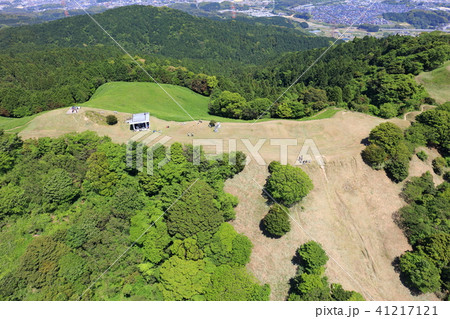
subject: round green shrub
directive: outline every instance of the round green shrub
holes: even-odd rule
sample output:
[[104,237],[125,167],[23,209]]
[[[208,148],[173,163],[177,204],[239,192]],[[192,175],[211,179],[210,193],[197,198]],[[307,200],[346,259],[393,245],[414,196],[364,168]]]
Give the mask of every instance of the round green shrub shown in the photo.
[[114,115],[108,115],[106,118],[106,123],[109,125],[114,125],[118,123],[118,120],[116,116]]
[[288,165],[275,164],[271,163],[269,169],[271,172],[266,184],[266,189],[272,198],[277,202],[285,205],[290,206],[303,199],[313,188],[313,183],[309,177],[301,168]]
[[271,235],[275,237],[280,237],[290,231],[291,226],[288,214],[288,209],[278,204],[274,204],[270,209],[267,215],[263,218],[262,222],[265,230]]

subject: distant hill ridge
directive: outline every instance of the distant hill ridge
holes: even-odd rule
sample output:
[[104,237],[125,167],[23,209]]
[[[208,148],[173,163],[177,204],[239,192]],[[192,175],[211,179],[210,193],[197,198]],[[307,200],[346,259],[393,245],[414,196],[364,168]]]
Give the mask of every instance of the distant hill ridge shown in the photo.
[[[216,21],[204,18],[195,17],[181,11],[165,7],[139,6],[135,5],[112,9],[94,16],[97,21],[120,43],[133,54],[157,54],[168,57],[180,59],[188,58],[195,59],[229,60],[256,63],[267,59],[283,52],[305,50],[329,45],[330,38],[317,37],[308,35],[300,30],[289,29],[272,26],[260,26],[238,21]],[[82,15],[35,25],[24,26],[0,30],[0,50],[24,51],[24,44],[42,46],[75,47],[96,45],[100,44],[109,45],[114,43],[88,16]]]

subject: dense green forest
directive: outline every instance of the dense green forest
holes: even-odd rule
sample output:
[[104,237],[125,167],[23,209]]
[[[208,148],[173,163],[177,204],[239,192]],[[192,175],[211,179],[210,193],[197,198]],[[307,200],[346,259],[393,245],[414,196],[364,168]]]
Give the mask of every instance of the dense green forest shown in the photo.
[[[232,80],[223,79],[218,86],[225,91],[240,93],[247,100],[267,97],[273,101],[301,76],[297,84],[292,86],[288,93],[277,101],[268,111],[267,116],[283,118],[299,118],[308,116],[327,107],[336,105],[386,118],[394,117],[417,108],[424,102],[433,103],[423,88],[415,82],[414,75],[436,68],[450,58],[450,35],[435,33],[421,35],[417,37],[393,36],[381,39],[367,37],[334,46],[324,55],[324,49],[316,49],[303,52],[287,53],[272,62],[264,68],[249,68],[247,72],[236,73]],[[212,95],[220,100],[218,106],[213,98],[210,109],[211,113],[231,117],[245,118],[247,105],[243,102],[237,103],[237,95],[228,103],[217,93]],[[309,67],[320,58],[314,66]]]
[[[326,46],[330,39],[308,36],[295,30],[236,21],[223,22],[194,17],[180,11],[167,8],[132,6],[110,10],[95,17],[127,50],[137,58],[144,68],[159,82],[186,86],[204,95],[209,95],[212,88],[217,85],[212,76],[227,75],[250,63],[262,63],[283,52],[309,49]],[[20,117],[46,110],[86,101],[101,84],[111,81],[152,81],[147,75],[115,46],[111,39],[86,16],[79,16],[43,24],[0,30],[0,115]]]
[[[147,166],[141,171],[126,165],[126,146],[112,143],[108,137],[99,137],[91,132],[66,135],[56,139],[45,138],[23,141],[18,137],[0,132],[0,300],[267,300],[270,292],[268,285],[260,285],[245,267],[249,260],[252,244],[247,237],[236,232],[227,221],[233,219],[237,198],[223,192],[224,181],[242,170],[245,157],[242,153],[236,154],[236,164],[230,165],[228,159],[207,160],[201,154],[201,165],[194,165],[192,146],[173,143],[169,162],[160,168],[157,164],[166,157],[166,150],[161,146],[154,148],[153,175],[147,174]],[[132,243],[136,243],[104,276],[98,278]]]
[[417,28],[423,29],[439,27],[449,23],[450,19],[450,13],[444,11],[436,10],[432,11],[420,10],[411,10],[411,11],[399,13],[390,12],[388,13],[383,13],[383,18],[389,20],[399,22],[406,22],[412,25]]
[[[211,59],[224,66],[231,61],[251,63],[259,62],[275,56],[283,52],[302,50],[326,46],[329,42],[329,38],[310,36],[296,30],[269,26],[256,25],[238,21],[217,21],[204,18],[195,17],[181,11],[163,7],[158,8],[147,6],[130,6],[113,9],[96,15],[94,19],[133,55],[137,54],[142,55],[157,54],[178,59],[201,59],[204,63]],[[0,49],[23,51],[23,44],[68,47],[76,47],[91,46],[100,44],[113,45],[112,40],[86,15],[73,17],[36,25],[5,29],[0,32]]]

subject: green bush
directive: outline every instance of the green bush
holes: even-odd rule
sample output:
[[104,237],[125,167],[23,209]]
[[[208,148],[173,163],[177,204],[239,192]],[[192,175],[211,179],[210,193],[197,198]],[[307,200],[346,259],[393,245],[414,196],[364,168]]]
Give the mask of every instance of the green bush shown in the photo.
[[422,161],[426,161],[428,158],[428,157],[427,153],[423,151],[420,151],[416,154],[418,158]]
[[381,147],[390,155],[395,152],[395,150],[400,143],[404,140],[403,132],[398,126],[389,122],[385,122],[380,124],[370,131],[369,140],[372,144],[375,144]]
[[106,118],[106,123],[109,125],[114,125],[118,123],[118,120],[116,116],[114,115],[108,115]]
[[392,161],[388,163],[387,163],[385,167],[386,174],[387,174],[389,178],[393,180],[394,182],[398,183],[402,181],[408,177],[409,166],[409,162],[407,161]]
[[297,251],[301,259],[301,266],[306,272],[311,273],[323,273],[323,268],[329,259],[325,252],[320,244],[314,241],[309,241],[301,246]]
[[312,182],[308,175],[300,168],[289,165],[270,164],[269,168],[272,172],[267,181],[266,185],[266,189],[270,194],[274,200],[285,205],[290,206],[303,199],[313,188]]
[[446,160],[442,157],[436,157],[432,162],[433,171],[438,175],[442,175],[444,172],[445,168],[447,165],[447,164]]
[[372,129],[369,135],[369,142],[371,143],[361,154],[362,157],[365,163],[375,169],[379,169],[384,166],[387,176],[396,183],[403,181],[409,175],[409,162],[414,151],[414,142],[405,139],[403,132],[397,125],[389,122],[384,122]]
[[427,171],[427,172],[423,174],[419,177],[412,177],[411,180],[406,183],[402,191],[402,195],[408,203],[417,202],[423,202],[426,195],[432,195],[435,193],[435,189],[431,173]]
[[387,155],[383,148],[375,144],[370,144],[362,151],[361,155],[365,163],[375,169],[380,169],[383,165],[386,160],[387,156]]
[[282,236],[291,230],[290,218],[288,215],[288,209],[278,204],[274,204],[270,209],[267,215],[263,218],[262,222],[265,230],[270,234],[275,237],[280,237]]
[[440,276],[438,268],[431,262],[429,258],[420,253],[407,252],[400,257],[400,268],[401,272],[405,275],[410,285],[418,290],[423,293],[434,292],[438,290],[440,286]]

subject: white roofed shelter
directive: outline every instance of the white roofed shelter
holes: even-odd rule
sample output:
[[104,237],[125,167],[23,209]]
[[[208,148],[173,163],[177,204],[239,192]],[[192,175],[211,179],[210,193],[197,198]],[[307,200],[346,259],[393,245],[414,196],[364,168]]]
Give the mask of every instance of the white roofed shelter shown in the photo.
[[130,125],[130,129],[136,131],[148,130],[150,127],[150,117],[149,113],[145,112],[147,113],[141,113],[133,114],[131,119],[127,121]]

